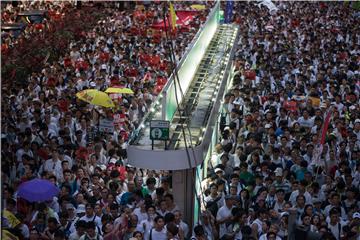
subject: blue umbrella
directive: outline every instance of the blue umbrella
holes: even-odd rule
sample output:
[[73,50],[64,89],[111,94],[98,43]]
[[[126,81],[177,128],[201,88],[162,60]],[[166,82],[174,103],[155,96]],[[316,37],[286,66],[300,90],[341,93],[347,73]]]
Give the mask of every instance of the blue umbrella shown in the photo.
[[21,184],[18,189],[18,196],[30,202],[42,202],[52,200],[55,195],[56,197],[59,193],[59,189],[51,182],[47,180],[39,179],[34,179],[29,181],[28,181]]

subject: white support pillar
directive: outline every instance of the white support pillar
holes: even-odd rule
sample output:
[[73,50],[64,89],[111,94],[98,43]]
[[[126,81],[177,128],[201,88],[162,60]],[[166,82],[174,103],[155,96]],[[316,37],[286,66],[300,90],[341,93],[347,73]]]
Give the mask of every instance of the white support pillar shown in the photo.
[[185,170],[179,170],[173,171],[172,176],[172,185],[174,200],[182,212],[183,214],[183,219],[189,226],[191,232],[193,225],[194,205],[194,189],[195,181],[193,178],[193,169],[189,169]]

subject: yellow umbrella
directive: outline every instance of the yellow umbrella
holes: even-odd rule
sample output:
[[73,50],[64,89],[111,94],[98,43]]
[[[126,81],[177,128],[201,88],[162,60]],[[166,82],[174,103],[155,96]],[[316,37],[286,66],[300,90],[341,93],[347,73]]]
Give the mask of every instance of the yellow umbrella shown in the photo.
[[91,104],[106,107],[115,107],[115,106],[111,99],[106,93],[99,91],[95,89],[87,89],[77,93],[76,96],[80,99]]
[[104,92],[109,93],[114,93],[129,94],[134,94],[134,93],[131,89],[127,88],[109,88]]

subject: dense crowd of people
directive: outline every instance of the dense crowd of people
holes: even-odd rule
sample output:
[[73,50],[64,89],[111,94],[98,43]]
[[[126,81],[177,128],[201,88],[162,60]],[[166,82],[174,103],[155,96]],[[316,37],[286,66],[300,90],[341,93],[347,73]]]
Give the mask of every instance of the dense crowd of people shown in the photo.
[[[67,11],[75,6],[73,1],[54,1],[50,2],[42,1],[15,1],[11,2],[10,1],[6,2],[1,2],[1,21],[2,25],[7,24],[21,23],[25,25],[23,30],[2,31],[1,35],[2,45],[2,51],[8,51],[9,48],[13,48],[17,43],[20,35],[27,39],[32,34],[39,32],[45,28],[46,24],[49,19],[61,18]],[[31,16],[27,19],[31,22],[28,22],[20,17],[19,18],[19,13],[32,11],[33,10],[44,10],[44,16]]]
[[39,10],[43,10],[59,12],[59,13],[63,11],[66,7],[70,7],[74,2],[69,1],[65,2],[66,1],[53,1],[49,2],[43,1],[6,1],[8,2],[3,2],[1,5],[1,22],[4,23],[16,23],[18,19],[17,18],[19,13],[24,11]]
[[[94,26],[93,31],[85,33],[87,38],[77,42],[71,42],[69,49],[64,49],[64,55],[56,62],[46,64],[41,72],[33,72],[26,81],[26,87],[20,88],[21,84],[14,83],[6,88],[2,88],[2,198],[2,225],[3,235],[10,233],[21,239],[129,239],[133,237],[155,239],[164,232],[151,227],[154,221],[164,224],[164,216],[172,210],[173,232],[177,229],[176,224],[181,222],[181,213],[175,204],[171,193],[169,172],[138,169],[127,165],[126,146],[133,129],[136,128],[149,107],[164,85],[172,67],[166,47],[165,29],[161,27],[164,11],[164,4],[160,2],[145,2],[132,9],[120,12],[115,3],[99,3],[99,11],[104,11],[107,17]],[[192,17],[186,24],[178,25],[176,33],[167,27],[176,47],[175,58],[179,61],[201,25],[205,21],[213,3],[208,3],[204,10],[192,12]],[[52,200],[45,202],[30,202],[18,196],[18,187],[23,183],[36,178],[47,179],[55,184],[60,190],[59,195]],[[110,95],[117,108],[107,109],[86,103],[76,98],[76,92],[92,88],[103,91],[111,86],[131,88],[135,94],[127,95],[116,94]],[[114,117],[118,116],[113,133],[101,132],[99,126],[102,119]],[[191,2],[174,4],[176,11],[190,10]],[[26,6],[14,7],[8,4],[6,13],[14,13],[12,18],[16,19],[16,12]],[[42,3],[26,4],[31,9],[41,9],[53,3]],[[155,218],[155,211],[161,215]],[[75,8],[75,4],[67,7]]]
[[[27,89],[2,89],[2,210],[8,213],[2,216],[2,228],[21,239],[82,240],[121,239],[199,239],[359,239],[360,212],[359,195],[360,170],[359,51],[360,40],[358,15],[350,5],[339,2],[276,2],[274,11],[251,2],[235,2],[233,20],[241,29],[234,62],[237,70],[231,90],[225,95],[220,123],[221,139],[211,159],[207,177],[202,183],[200,221],[192,228],[185,222],[171,190],[171,173],[167,171],[154,171],[127,166],[126,148],[128,139],[161,89],[171,69],[163,31],[150,29],[153,23],[161,21],[163,11],[161,3],[152,3],[145,1],[143,7],[127,12],[106,8],[108,17],[99,23],[83,42],[72,42],[60,61],[45,66],[43,71],[29,76]],[[75,97],[76,92],[90,88],[104,90],[110,86],[128,87],[135,91],[134,95],[111,95],[117,107],[115,112],[82,102]],[[31,203],[17,196],[19,185],[34,178],[48,179],[60,189],[60,194],[47,202]],[[178,62],[212,6],[210,1],[204,11],[200,11],[189,27],[177,32],[175,43]],[[113,133],[99,133],[97,128],[101,119],[109,117],[119,114]],[[176,9],[187,9],[191,3],[174,4]],[[18,220],[9,219],[9,212]],[[326,141],[321,146],[323,135]]]
[[[204,227],[208,236],[217,236],[221,239],[359,239],[360,210],[359,197],[360,168],[359,153],[360,148],[359,63],[359,52],[360,38],[358,13],[349,4],[341,2],[288,2],[264,3],[259,7],[256,3],[236,2],[234,20],[240,27],[240,35],[235,60],[237,71],[232,89],[225,95],[221,119],[222,138],[212,158],[213,170],[203,182],[204,202]],[[211,223],[217,224],[219,228],[217,233]]]

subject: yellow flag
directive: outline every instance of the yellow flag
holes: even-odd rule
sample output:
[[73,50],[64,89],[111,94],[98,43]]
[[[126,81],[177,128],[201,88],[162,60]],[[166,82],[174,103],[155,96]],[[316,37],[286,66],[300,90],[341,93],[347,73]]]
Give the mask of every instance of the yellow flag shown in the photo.
[[176,27],[176,15],[173,4],[170,2],[170,13],[171,19],[172,29],[174,30]]
[[2,239],[5,240],[19,240],[19,238],[11,233],[7,230],[2,230]]
[[135,7],[139,10],[144,10],[145,9],[144,5],[138,5]]
[[8,221],[12,228],[13,227],[14,227],[21,223],[14,215],[14,214],[7,210],[4,210],[3,213],[3,215]]

